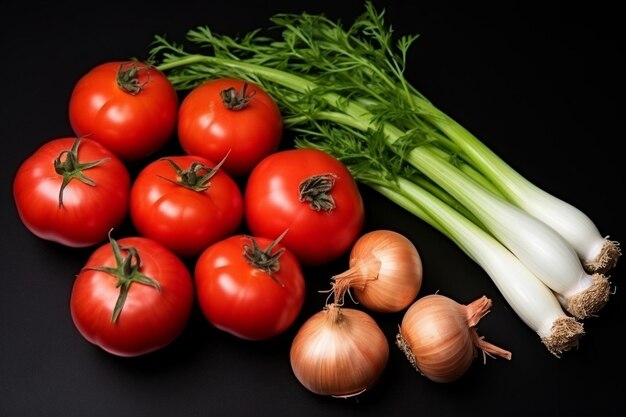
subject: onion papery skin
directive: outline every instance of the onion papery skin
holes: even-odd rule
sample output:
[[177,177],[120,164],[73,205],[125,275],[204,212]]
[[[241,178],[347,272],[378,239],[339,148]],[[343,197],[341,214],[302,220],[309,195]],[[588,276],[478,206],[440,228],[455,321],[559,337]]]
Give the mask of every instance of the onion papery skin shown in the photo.
[[290,352],[291,367],[298,381],[311,392],[325,396],[348,397],[360,394],[374,386],[379,379],[386,366],[389,356],[389,344],[383,332],[373,318],[365,312],[349,308],[343,308],[335,304],[329,304],[321,311],[313,315],[301,326],[293,340]]
[[484,296],[466,306],[440,294],[432,294],[418,299],[406,312],[402,321],[396,343],[405,354],[413,366],[423,375],[434,382],[447,383],[455,381],[462,377],[469,369],[480,351],[507,359],[511,359],[511,353],[495,346],[485,341],[479,336],[474,328],[482,317],[487,314],[492,304],[491,300]]
[[387,313],[399,312],[409,307],[416,298],[422,285],[423,271],[422,261],[418,251],[411,241],[402,234],[389,230],[374,230],[363,235],[355,242],[349,257],[349,270],[333,277],[336,298],[335,302],[342,300],[342,293],[349,289],[356,300],[366,308],[373,311]]

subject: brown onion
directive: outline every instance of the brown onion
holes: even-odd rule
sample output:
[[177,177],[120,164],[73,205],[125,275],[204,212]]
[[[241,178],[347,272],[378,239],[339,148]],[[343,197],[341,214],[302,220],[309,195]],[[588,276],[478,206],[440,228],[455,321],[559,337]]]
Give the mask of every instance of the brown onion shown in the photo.
[[511,360],[511,353],[485,341],[477,333],[475,327],[481,318],[488,313],[492,303],[490,299],[484,296],[467,305],[460,304],[448,297],[437,294],[432,294],[419,299],[405,312],[395,344],[404,352],[411,363],[421,374],[436,382],[451,382],[461,377],[470,367],[480,350],[485,354],[494,355]]
[[389,346],[386,337],[373,318],[363,311],[341,307],[335,304],[329,304],[325,308],[308,319],[298,331],[292,343],[290,354],[291,367],[296,377],[302,385],[312,392],[321,395],[344,397],[357,395],[371,388],[379,379],[387,363],[389,355]]
[[408,238],[396,232],[388,230],[375,230],[361,236],[355,243],[351,251],[349,261],[350,269],[332,278],[335,295],[335,302],[341,302],[344,293],[349,290],[360,304],[371,310],[379,312],[398,312],[408,307],[416,298],[421,287],[423,270],[421,258],[416,248]]

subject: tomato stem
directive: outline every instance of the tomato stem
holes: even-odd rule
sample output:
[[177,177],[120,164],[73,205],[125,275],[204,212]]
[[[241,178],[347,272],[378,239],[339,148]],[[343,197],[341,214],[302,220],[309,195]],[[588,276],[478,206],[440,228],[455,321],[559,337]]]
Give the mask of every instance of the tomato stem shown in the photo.
[[59,192],[59,207],[63,207],[63,193],[68,184],[74,179],[76,179],[90,186],[94,186],[97,184],[92,179],[84,175],[83,171],[99,165],[110,158],[104,158],[90,162],[82,163],[78,161],[78,150],[81,139],[77,137],[71,149],[62,151],[54,161],[55,172],[63,177],[62,183]]
[[[113,251],[116,267],[98,266],[83,268],[89,270],[94,270],[106,273],[113,276],[117,279],[116,287],[121,288],[112,315],[112,323],[116,323],[123,308],[131,285],[136,282],[145,285],[153,286],[159,293],[161,289],[159,282],[141,273],[141,260],[138,251],[133,247],[120,247],[116,240],[112,238],[109,232],[109,240]],[[127,252],[126,257],[122,253],[123,251]]]
[[288,233],[288,228],[275,240],[268,245],[265,249],[262,250],[254,238],[250,236],[245,237],[251,242],[251,246],[246,244],[243,245],[244,250],[243,254],[247,262],[254,267],[264,271],[278,284],[282,287],[285,285],[273,274],[278,271],[279,271],[280,267],[279,259],[286,249],[282,248],[272,254],[271,252],[275,247],[284,237]]
[[312,209],[316,211],[326,211],[328,212],[334,209],[336,205],[333,198],[329,193],[334,186],[337,175],[333,173],[326,173],[312,176],[303,180],[299,185],[299,201],[304,202],[309,202]]
[[224,105],[227,109],[237,111],[242,110],[248,107],[250,103],[252,98],[255,94],[255,90],[248,94],[246,92],[248,85],[245,81],[242,88],[239,92],[233,87],[228,88],[221,91],[221,95],[222,101]]
[[132,95],[136,95],[142,92],[144,87],[147,84],[148,80],[142,83],[138,81],[139,70],[145,70],[146,66],[133,62],[130,63],[121,63],[117,72],[116,81],[118,86],[124,91]]
[[194,191],[198,192],[207,191],[210,187],[210,180],[217,172],[223,164],[228,156],[230,150],[225,157],[216,165],[212,168],[210,168],[200,162],[195,161],[191,163],[188,169],[184,170],[175,162],[168,158],[162,158],[171,165],[176,172],[178,178],[175,180],[161,176],[161,178]]

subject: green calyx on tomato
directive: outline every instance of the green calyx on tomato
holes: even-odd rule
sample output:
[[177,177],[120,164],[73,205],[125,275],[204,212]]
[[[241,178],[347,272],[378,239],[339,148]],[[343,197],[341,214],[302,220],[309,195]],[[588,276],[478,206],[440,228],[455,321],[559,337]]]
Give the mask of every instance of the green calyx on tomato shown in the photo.
[[236,111],[245,109],[249,105],[251,100],[255,93],[254,91],[248,95],[246,91],[248,84],[244,83],[241,91],[237,91],[233,86],[229,88],[221,91],[221,95],[222,101],[224,105],[227,109]]
[[261,249],[255,239],[250,236],[246,238],[250,241],[251,245],[243,244],[244,251],[243,254],[247,262],[254,267],[264,271],[278,284],[282,287],[286,286],[273,274],[280,270],[280,263],[279,259],[286,249],[282,248],[272,254],[272,251],[284,237],[288,233],[288,228],[275,240],[268,245],[265,249]]
[[[124,306],[130,287],[134,283],[138,283],[151,286],[160,292],[161,288],[159,282],[140,273],[141,261],[138,251],[133,247],[125,247],[121,248],[115,240],[109,235],[109,239],[113,252],[116,263],[116,267],[97,266],[93,267],[86,267],[85,269],[100,271],[111,275],[117,279],[116,287],[121,288],[112,315],[112,323],[116,322]],[[127,255],[123,256],[121,251],[126,251]]]
[[76,138],[75,142],[70,150],[64,150],[55,158],[54,163],[55,172],[63,177],[62,183],[59,192],[59,207],[63,207],[63,193],[67,185],[74,179],[76,179],[90,186],[94,186],[97,184],[92,179],[84,175],[83,171],[94,167],[104,162],[110,158],[106,158],[84,163],[79,162],[78,157],[78,150],[80,142],[80,138]]
[[337,175],[331,173],[326,174],[321,174],[312,176],[305,179],[299,184],[299,201],[304,202],[309,202],[310,207],[316,211],[324,211],[328,212],[332,210],[336,207],[334,199],[329,193],[334,186]]
[[136,95],[140,93],[147,81],[143,83],[139,82],[138,75],[139,71],[145,68],[144,66],[136,63],[122,63],[119,67],[116,78],[117,85],[124,91],[132,95]]
[[175,162],[169,158],[164,158],[173,168],[176,172],[179,179],[175,181],[165,177],[160,177],[169,181],[194,191],[198,192],[207,191],[210,187],[210,180],[218,171],[228,156],[228,153],[218,164],[211,168],[199,162],[192,162],[188,169],[184,170]]

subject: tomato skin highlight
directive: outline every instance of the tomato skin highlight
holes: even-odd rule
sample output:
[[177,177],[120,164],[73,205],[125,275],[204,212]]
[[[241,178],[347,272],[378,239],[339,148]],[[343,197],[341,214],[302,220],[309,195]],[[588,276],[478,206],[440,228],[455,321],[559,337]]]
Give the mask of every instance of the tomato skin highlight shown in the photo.
[[[286,331],[297,318],[303,306],[305,294],[305,281],[301,267],[296,257],[287,250],[279,257],[280,269],[273,273],[273,278],[268,273],[249,264],[242,254],[244,250],[244,245],[249,244],[249,236],[241,235],[233,235],[210,246],[199,256],[195,266],[194,275],[198,303],[205,318],[214,326],[237,337],[248,340],[265,340],[276,336]],[[255,237],[256,242],[263,248],[267,247],[273,240]],[[278,244],[273,251],[280,250],[283,246]]]
[[76,179],[71,180],[63,191],[62,199],[63,205],[59,207],[59,195],[63,180],[63,176],[55,171],[55,160],[62,152],[70,150],[76,142],[76,137],[64,137],[53,139],[45,143],[26,159],[22,163],[16,172],[13,184],[13,196],[19,216],[26,228],[40,238],[71,247],[87,247],[103,242],[111,229],[121,224],[127,215],[130,184],[130,176],[126,167],[120,159],[103,146],[95,141],[85,138],[81,139],[77,152],[79,162],[103,161],[98,165],[83,171],[84,175],[94,181],[95,185],[89,185]]
[[148,164],[137,176],[131,187],[130,196],[130,213],[133,224],[141,235],[158,241],[180,256],[189,257],[197,255],[211,244],[235,232],[243,221],[243,198],[241,190],[235,181],[220,168],[208,181],[208,188],[203,191],[195,191],[175,183],[180,178],[168,160],[174,162],[182,169],[187,169],[194,163],[199,163],[212,169],[216,164],[205,158],[188,155],[177,155],[158,159]]
[[211,80],[196,87],[182,100],[179,111],[177,130],[179,142],[185,153],[202,156],[215,161],[221,160],[229,154],[223,166],[224,170],[234,177],[242,177],[248,174],[261,159],[277,150],[281,140],[283,127],[281,112],[276,103],[260,86],[246,82],[246,93],[250,98],[248,104],[244,109],[232,110],[226,107],[222,100],[222,91],[232,88],[239,92],[243,91],[244,81],[225,78]]
[[[101,143],[123,160],[132,161],[145,158],[159,150],[175,133],[178,110],[178,99],[177,92],[164,74],[155,68],[140,62],[126,61],[114,61],[101,64],[93,68],[81,77],[74,87],[69,100],[69,120],[75,135],[88,137]],[[132,94],[119,87],[117,80],[118,71],[132,69],[137,68],[137,82],[141,90]]]
[[70,300],[71,317],[77,329],[86,340],[112,354],[125,357],[140,356],[160,349],[170,344],[182,333],[190,317],[194,300],[193,280],[189,271],[182,260],[158,242],[142,237],[126,237],[118,241],[120,247],[135,247],[141,258],[141,273],[157,281],[160,286],[160,291],[153,287],[135,282],[131,285],[122,310],[116,322],[112,323],[112,315],[120,290],[116,285],[117,281],[115,277],[104,272],[84,268],[102,266],[115,267],[116,263],[110,243],[101,246],[93,252],[76,278],[73,285]]
[[[304,265],[319,265],[336,259],[347,252],[358,237],[364,223],[364,205],[357,184],[348,170],[341,162],[325,152],[313,149],[290,149],[275,153],[267,157],[256,166],[248,178],[244,195],[244,216],[251,233],[256,236],[275,237],[285,230],[290,230],[281,243],[292,251]],[[317,211],[311,208],[307,201],[300,201],[299,185],[306,179],[321,174],[335,174],[335,182],[329,193],[333,198],[335,206],[331,211]]]

